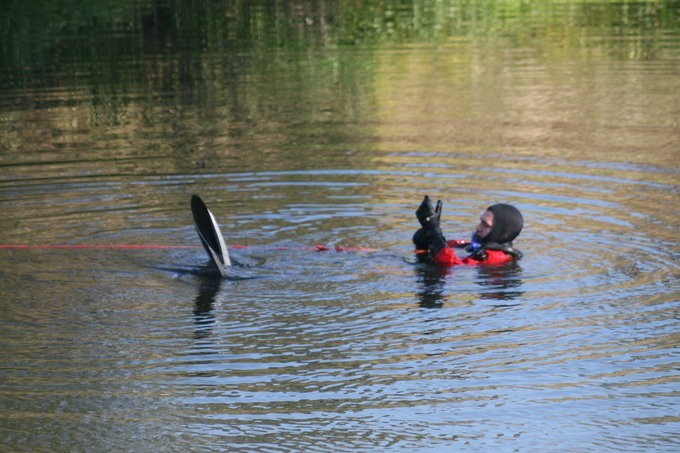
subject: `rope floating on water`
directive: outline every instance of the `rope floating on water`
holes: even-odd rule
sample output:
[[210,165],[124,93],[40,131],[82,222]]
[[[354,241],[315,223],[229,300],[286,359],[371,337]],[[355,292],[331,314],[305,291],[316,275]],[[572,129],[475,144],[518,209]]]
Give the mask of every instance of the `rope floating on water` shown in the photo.
[[199,246],[175,245],[163,245],[141,244],[41,244],[37,245],[21,244],[7,244],[3,245],[0,245],[0,249],[177,249],[200,248]]
[[[39,244],[35,245],[27,244],[0,244],[0,250],[5,249],[71,249],[75,250],[80,249],[93,249],[100,250],[104,249],[113,250],[148,250],[171,249],[197,249],[201,248],[200,246],[186,245],[137,244]],[[230,249],[300,250],[313,251],[327,251],[334,250],[337,252],[349,251],[360,252],[375,252],[379,249],[362,247],[346,247],[340,246],[328,247],[323,245],[294,247],[290,246],[260,246],[230,245]]]

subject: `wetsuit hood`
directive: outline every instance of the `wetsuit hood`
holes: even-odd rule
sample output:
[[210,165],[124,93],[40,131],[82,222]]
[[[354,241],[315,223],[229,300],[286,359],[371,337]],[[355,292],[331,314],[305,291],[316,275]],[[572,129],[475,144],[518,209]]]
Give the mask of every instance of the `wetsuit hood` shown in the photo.
[[482,239],[478,239],[482,245],[493,243],[500,244],[511,244],[514,239],[520,234],[523,226],[523,218],[519,210],[513,206],[507,204],[499,203],[488,207],[487,210],[492,212],[494,216],[492,229],[488,235]]

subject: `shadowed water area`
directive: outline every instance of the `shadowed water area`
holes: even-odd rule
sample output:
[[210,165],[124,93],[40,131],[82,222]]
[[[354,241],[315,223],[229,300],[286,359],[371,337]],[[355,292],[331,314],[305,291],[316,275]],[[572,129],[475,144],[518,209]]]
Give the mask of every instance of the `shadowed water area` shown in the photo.
[[[5,451],[457,451],[676,451],[680,446],[678,334],[680,258],[678,212],[680,145],[680,2],[545,1],[217,2],[166,1],[10,2],[0,18],[0,450]],[[515,244],[525,256],[512,266],[438,268],[415,261],[410,238],[418,225],[414,212],[425,193],[444,202],[442,225],[448,239],[468,238],[483,209],[494,202],[514,203],[524,214],[525,228]],[[192,222],[188,199],[199,193],[220,222],[235,264],[229,279],[214,279]],[[376,249],[336,251],[334,246]]]

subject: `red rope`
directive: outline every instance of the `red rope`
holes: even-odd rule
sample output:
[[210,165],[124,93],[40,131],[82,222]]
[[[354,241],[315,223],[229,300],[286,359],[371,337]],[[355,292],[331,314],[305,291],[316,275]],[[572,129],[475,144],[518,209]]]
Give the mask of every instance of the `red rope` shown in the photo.
[[[200,248],[200,246],[186,245],[165,245],[143,244],[40,244],[36,245],[22,244],[0,244],[0,249],[111,249],[128,250],[161,249],[189,249]],[[315,246],[291,247],[280,246],[262,247],[277,250],[293,250],[298,249],[314,251],[328,251],[332,249],[323,245],[317,245]],[[369,252],[374,252],[379,249],[360,247],[349,247],[335,246],[334,250],[338,252],[346,251]],[[239,245],[229,245],[229,249],[261,248],[251,246]]]
[[198,246],[174,245],[158,245],[144,244],[140,245],[134,244],[101,244],[50,244],[30,245],[24,244],[7,244],[3,245],[0,245],[0,249],[171,249],[194,248],[198,248]]

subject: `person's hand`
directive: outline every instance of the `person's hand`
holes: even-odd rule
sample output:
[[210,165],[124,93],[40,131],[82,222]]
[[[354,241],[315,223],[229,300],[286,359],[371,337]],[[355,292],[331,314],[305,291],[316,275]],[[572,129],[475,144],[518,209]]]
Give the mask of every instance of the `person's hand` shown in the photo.
[[438,200],[436,208],[434,208],[428,195],[426,195],[416,212],[416,216],[421,225],[424,229],[435,228],[439,227],[442,208],[442,201]]

